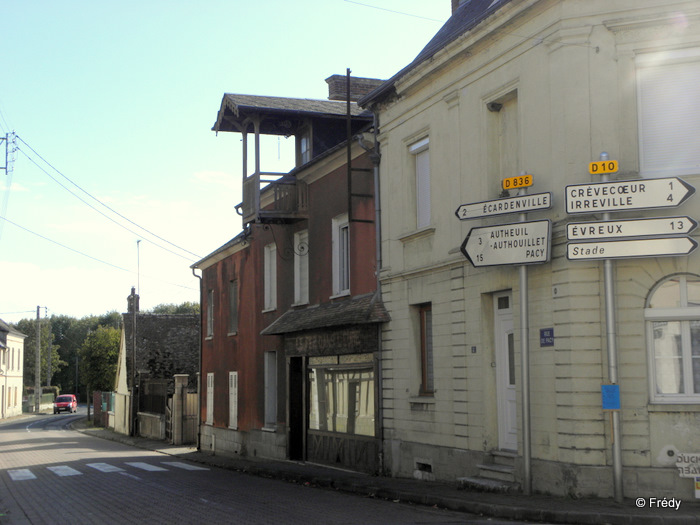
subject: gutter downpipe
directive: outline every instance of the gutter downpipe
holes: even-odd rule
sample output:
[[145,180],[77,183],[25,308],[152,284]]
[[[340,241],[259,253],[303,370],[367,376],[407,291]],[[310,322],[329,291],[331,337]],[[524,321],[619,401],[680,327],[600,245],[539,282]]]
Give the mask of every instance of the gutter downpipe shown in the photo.
[[[376,279],[376,295],[378,300],[382,298],[380,279],[380,273],[382,266],[381,225],[380,178],[379,166],[381,161],[380,146],[378,138],[379,115],[377,109],[372,109],[373,119],[374,150],[370,155],[373,164],[375,220],[375,255],[376,267],[375,271]],[[383,401],[382,397],[383,387],[382,352],[382,326],[378,325],[376,363],[377,376],[376,380],[378,393],[377,398],[377,411],[378,457],[380,474],[384,474],[383,429]]]
[[203,318],[202,309],[202,276],[196,274],[194,266],[192,269],[192,274],[199,279],[200,297],[199,328],[200,334],[198,340],[198,357],[197,388],[197,441],[196,446],[197,450],[201,450],[201,380],[202,358],[202,322]]
[[[376,110],[372,108],[373,118],[373,128],[374,144],[372,148],[368,147],[362,140],[362,135],[358,135],[358,141],[361,147],[370,154],[370,158],[373,164],[375,223],[375,257],[376,267],[375,271],[376,283],[376,290],[372,302],[381,301],[380,271],[382,267],[381,234],[381,216],[379,167],[381,158],[378,136],[379,117]],[[382,333],[381,326],[379,326],[377,336],[377,351],[375,357],[375,362],[377,393],[375,400],[375,406],[377,417],[375,427],[377,433],[379,469],[380,473],[384,474],[383,433],[383,413],[381,396],[383,391],[381,351],[382,353]]]

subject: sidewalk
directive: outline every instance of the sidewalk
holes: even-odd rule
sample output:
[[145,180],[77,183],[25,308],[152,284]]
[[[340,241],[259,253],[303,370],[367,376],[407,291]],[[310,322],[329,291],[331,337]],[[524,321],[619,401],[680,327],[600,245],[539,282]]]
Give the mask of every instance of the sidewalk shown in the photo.
[[145,449],[156,451],[194,462],[264,477],[317,487],[353,493],[364,496],[438,507],[488,516],[496,518],[536,522],[571,524],[627,524],[631,525],[662,524],[700,524],[700,502],[682,502],[678,510],[667,508],[649,508],[648,497],[645,508],[637,508],[635,499],[626,499],[622,504],[606,499],[582,499],[578,500],[540,495],[500,494],[465,491],[451,484],[373,476],[314,464],[243,457],[220,456],[198,451],[192,446],[175,446],[159,441],[117,434],[108,429],[87,426],[88,422],[84,419],[74,424],[73,428],[84,433]]

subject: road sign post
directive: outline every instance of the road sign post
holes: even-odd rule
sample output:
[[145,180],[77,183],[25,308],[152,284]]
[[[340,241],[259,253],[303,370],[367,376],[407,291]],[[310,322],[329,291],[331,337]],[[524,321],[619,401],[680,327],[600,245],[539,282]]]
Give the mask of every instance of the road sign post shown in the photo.
[[474,267],[545,263],[550,259],[551,220],[546,220],[523,222],[472,228],[460,248],[462,252]]
[[460,205],[455,214],[461,220],[467,220],[512,213],[521,213],[538,210],[549,209],[552,205],[552,195],[550,191],[543,193],[518,195],[518,196]]
[[566,186],[566,210],[568,214],[595,213],[677,207],[694,194],[696,188],[676,177],[670,178],[648,179],[580,184]]

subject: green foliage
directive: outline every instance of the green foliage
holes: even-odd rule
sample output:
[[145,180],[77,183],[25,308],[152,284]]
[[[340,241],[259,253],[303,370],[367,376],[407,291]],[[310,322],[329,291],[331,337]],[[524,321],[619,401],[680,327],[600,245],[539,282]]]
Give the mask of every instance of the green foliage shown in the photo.
[[[59,345],[55,344],[54,337],[51,331],[52,327],[46,319],[40,319],[40,383],[43,385],[47,383],[48,362],[49,351],[51,355],[51,363],[52,377],[50,382],[53,382],[53,377],[65,367],[67,363],[61,357],[59,350]],[[36,319],[23,319],[17,323],[17,329],[28,336],[24,342],[24,384],[34,387],[36,378],[35,372],[36,366]]]
[[91,390],[97,390],[110,391],[114,389],[118,361],[121,332],[118,328],[106,326],[98,326],[96,330],[90,332],[87,336],[79,351],[79,365],[82,381],[89,386]]
[[200,310],[200,304],[187,301],[177,305],[170,303],[159,304],[146,313],[161,314],[199,314]]

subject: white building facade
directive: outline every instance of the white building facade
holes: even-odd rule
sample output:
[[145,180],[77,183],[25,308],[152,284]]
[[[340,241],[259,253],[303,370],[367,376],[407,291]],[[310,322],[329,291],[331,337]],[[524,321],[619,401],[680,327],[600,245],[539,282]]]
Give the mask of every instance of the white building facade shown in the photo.
[[28,337],[0,319],[0,418],[8,418],[22,414],[23,379],[24,339]]
[[[380,122],[382,223],[381,292],[392,321],[384,325],[382,347],[383,457],[387,474],[427,479],[496,478],[551,494],[611,497],[615,492],[615,456],[619,456],[624,495],[694,498],[694,480],[680,476],[675,464],[680,454],[700,453],[700,250],[696,250],[700,201],[691,188],[700,186],[700,7],[696,1],[630,0],[471,0],[454,7],[453,16],[413,62],[359,103],[376,112]],[[522,210],[513,201],[523,180],[510,181],[511,190],[504,191],[503,180],[525,172],[532,176],[527,216],[491,212]],[[608,178],[629,183],[606,186],[590,166],[603,152],[619,166]],[[611,260],[613,321],[606,307],[605,266],[602,254],[625,255]],[[664,218],[654,223],[593,224],[603,220]],[[630,239],[632,235],[646,234],[642,243],[574,245]],[[458,218],[456,211],[462,204],[473,204],[474,217]],[[522,374],[522,352],[528,348],[528,374]],[[612,384],[612,398],[602,398],[602,387]],[[613,444],[613,426],[620,431],[618,444]],[[517,225],[521,219],[541,224]],[[617,207],[606,216],[605,205]],[[619,387],[619,411],[614,395]]]

